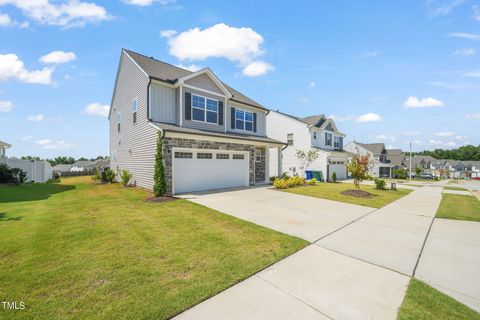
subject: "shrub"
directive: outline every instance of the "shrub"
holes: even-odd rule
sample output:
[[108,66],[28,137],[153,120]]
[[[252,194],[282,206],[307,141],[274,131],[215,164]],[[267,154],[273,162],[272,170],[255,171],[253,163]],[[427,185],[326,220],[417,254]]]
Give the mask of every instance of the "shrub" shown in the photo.
[[307,181],[308,186],[309,185],[316,185],[317,183],[317,179],[315,178],[313,178]]
[[305,183],[305,179],[297,176],[285,179],[286,181],[287,187],[294,187],[298,186],[306,184]]
[[10,183],[12,180],[12,174],[11,170],[6,164],[2,163],[0,163],[0,183]]
[[283,179],[278,179],[278,178],[273,181],[274,188],[275,187],[277,189],[287,189],[287,180]]
[[375,184],[377,189],[384,190],[385,188],[386,183],[385,180],[381,179],[375,179]]
[[11,170],[10,168],[12,178],[11,182],[15,184],[15,185],[19,185],[24,183],[26,181],[27,175],[26,171],[23,170],[18,168],[12,168]]
[[402,179],[406,179],[407,178],[407,174],[405,170],[401,169],[395,169],[394,171],[393,169],[393,174],[394,178]]
[[94,172],[92,176],[90,177],[94,180],[97,181],[101,180],[101,177],[99,172],[98,169],[94,169]]
[[164,196],[167,191],[167,187],[165,177],[164,167],[163,160],[163,145],[162,140],[161,133],[162,132],[158,131],[156,153],[154,167],[154,184],[153,189],[155,197]]
[[108,182],[112,183],[115,182],[116,175],[114,171],[110,169],[107,169],[105,173],[106,178]]
[[278,177],[274,176],[271,176],[269,179],[272,184]]
[[132,177],[132,174],[127,170],[122,170],[121,175],[121,182],[123,186],[127,186],[129,183]]
[[337,181],[337,177],[336,172],[333,172],[332,177],[332,181],[335,183]]
[[286,179],[290,178],[289,174],[287,172],[283,172],[281,177],[282,179]]
[[372,165],[372,161],[368,155],[364,156],[357,154],[347,163],[347,169],[350,173],[354,180],[354,185],[358,190],[362,181],[366,179],[368,172]]

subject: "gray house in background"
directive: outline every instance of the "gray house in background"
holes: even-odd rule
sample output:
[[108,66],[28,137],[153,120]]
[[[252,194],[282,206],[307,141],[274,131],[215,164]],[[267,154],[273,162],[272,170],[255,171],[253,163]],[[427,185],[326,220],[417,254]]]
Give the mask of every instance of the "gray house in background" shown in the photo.
[[205,190],[253,185],[268,182],[269,148],[281,148],[285,144],[266,137],[266,117],[268,109],[224,83],[208,68],[192,72],[125,49],[121,53],[115,84],[109,117],[110,129],[110,167],[114,170],[129,170],[133,175],[133,181],[136,185],[150,189],[153,187],[154,163],[158,133],[163,143],[163,153],[168,189],[171,194]]

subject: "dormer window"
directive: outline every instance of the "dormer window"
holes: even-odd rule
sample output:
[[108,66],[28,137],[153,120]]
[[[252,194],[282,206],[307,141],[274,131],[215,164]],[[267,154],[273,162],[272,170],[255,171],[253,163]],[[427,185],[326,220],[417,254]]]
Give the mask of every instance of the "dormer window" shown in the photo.
[[235,109],[235,121],[236,129],[239,130],[249,131],[253,131],[254,127],[253,125],[254,119],[253,113],[239,109]]
[[334,139],[334,148],[339,149],[343,148],[342,147],[341,144],[342,144],[341,142],[342,138],[338,136],[335,136]]
[[192,94],[192,120],[197,121],[218,124],[218,100],[211,99],[201,96]]
[[325,135],[325,145],[328,146],[332,146],[332,133],[330,133],[326,132]]

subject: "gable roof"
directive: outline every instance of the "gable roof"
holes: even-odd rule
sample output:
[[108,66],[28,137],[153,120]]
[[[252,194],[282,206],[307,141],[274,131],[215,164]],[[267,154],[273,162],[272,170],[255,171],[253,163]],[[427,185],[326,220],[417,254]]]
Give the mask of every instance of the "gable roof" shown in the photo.
[[318,114],[320,115],[315,115],[303,118],[300,120],[302,121],[313,126],[318,127],[322,126],[323,123],[327,120],[324,114]]
[[[135,62],[149,77],[159,81],[165,82],[173,85],[177,83],[179,79],[186,77],[194,73],[194,72],[181,68],[141,54],[135,52],[127,49],[123,49]],[[229,86],[223,82],[221,82],[225,88],[229,91],[232,96],[229,100],[241,103],[267,111],[269,110],[255,101]]]
[[8,148],[12,146],[11,145],[5,142],[1,141],[0,142],[0,147]]
[[374,154],[381,154],[385,147],[384,143],[370,143],[368,144],[356,142],[355,143],[361,146]]

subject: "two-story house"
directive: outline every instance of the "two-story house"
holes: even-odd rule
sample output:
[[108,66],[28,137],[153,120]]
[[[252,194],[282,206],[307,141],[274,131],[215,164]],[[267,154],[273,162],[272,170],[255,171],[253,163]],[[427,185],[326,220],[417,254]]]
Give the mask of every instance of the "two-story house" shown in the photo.
[[[331,180],[334,171],[338,180],[347,179],[347,173],[346,165],[351,155],[343,150],[343,141],[346,135],[340,132],[332,119],[327,119],[323,114],[302,118],[297,117],[277,111],[271,111],[267,116],[267,135],[272,138],[287,143],[282,152],[283,158],[281,161],[282,166],[281,171],[290,175],[300,175],[306,170],[322,171],[323,180]],[[296,156],[297,150],[309,151],[312,148],[318,150],[319,156],[308,168],[301,168],[301,164]],[[279,153],[274,149],[270,149],[270,155],[271,167],[278,163]],[[276,172],[272,172],[271,175],[276,175]]]
[[421,169],[423,174],[424,173],[428,174],[432,174],[434,173],[436,161],[438,160],[430,156],[416,155],[412,157],[412,170],[415,170],[417,167]]
[[[385,147],[385,143],[361,143],[354,141],[352,141],[345,146],[345,150],[352,153],[357,154],[364,156],[368,155],[372,162],[372,168],[370,168],[370,172],[373,176],[378,177],[392,177],[393,170],[400,168],[402,168],[405,164],[403,153],[399,153],[397,149],[392,149],[390,153]],[[389,159],[389,154],[390,156],[392,159]],[[394,162],[392,162],[393,158]]]
[[154,165],[158,133],[163,143],[163,155],[168,192],[172,194],[252,185],[268,182],[269,148],[281,148],[284,144],[267,137],[266,120],[268,109],[224,83],[208,68],[192,72],[125,49],[121,53],[109,115],[110,131],[110,167],[114,170],[129,170],[133,175],[133,181],[136,185],[150,189],[153,187]]
[[0,160],[5,159],[6,157],[6,149],[10,148],[11,146],[11,145],[5,142],[1,141],[0,142]]

